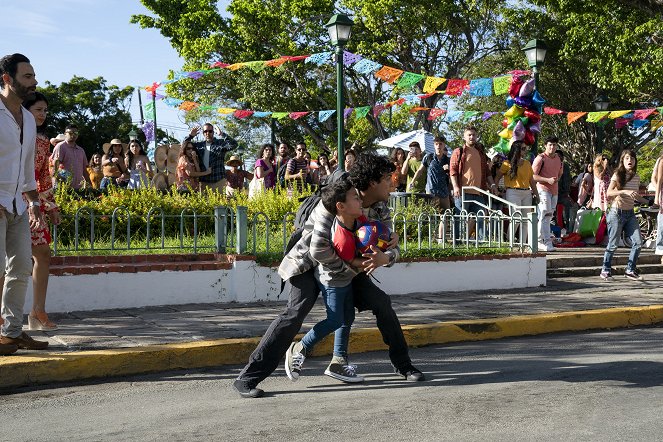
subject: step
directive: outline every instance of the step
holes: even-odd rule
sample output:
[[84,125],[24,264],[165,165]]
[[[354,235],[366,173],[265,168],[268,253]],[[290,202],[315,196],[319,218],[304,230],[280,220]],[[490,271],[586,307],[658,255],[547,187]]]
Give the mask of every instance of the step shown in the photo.
[[[584,255],[570,256],[566,255],[562,256],[555,256],[556,252],[547,254],[547,268],[550,269],[576,267],[582,267],[601,266],[603,261],[603,253],[591,255],[592,256]],[[638,258],[638,264],[661,264],[661,256],[655,255],[649,251],[643,251]],[[616,253],[613,257],[613,263],[617,265],[623,265],[627,262],[630,249],[618,249],[619,253]]]
[[[547,278],[574,277],[599,277],[601,270],[601,262],[596,266],[571,267],[559,268],[552,268],[547,270]],[[660,263],[656,264],[642,264],[639,260],[637,267],[638,270],[642,275],[663,273],[663,267]],[[613,265],[612,270],[613,276],[624,274],[626,268],[624,264],[619,265]]]

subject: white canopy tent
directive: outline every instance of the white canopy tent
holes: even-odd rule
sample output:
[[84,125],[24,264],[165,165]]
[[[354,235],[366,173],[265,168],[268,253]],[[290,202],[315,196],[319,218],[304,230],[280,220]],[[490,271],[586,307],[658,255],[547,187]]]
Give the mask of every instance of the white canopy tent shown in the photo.
[[434,135],[426,130],[422,129],[400,134],[378,142],[378,145],[390,148],[395,148],[399,147],[404,149],[407,153],[409,149],[409,144],[414,141],[417,141],[426,153],[434,153]]

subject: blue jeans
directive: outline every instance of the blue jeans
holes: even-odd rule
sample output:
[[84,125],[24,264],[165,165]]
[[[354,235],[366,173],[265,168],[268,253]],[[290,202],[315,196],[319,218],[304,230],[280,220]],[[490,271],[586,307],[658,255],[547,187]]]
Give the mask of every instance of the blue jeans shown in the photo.
[[[486,205],[486,201],[483,195],[471,194],[465,193],[465,205],[463,208],[462,198],[458,197],[459,198],[454,197],[455,215],[459,215],[463,209],[466,211],[468,216],[471,214],[476,214],[481,210],[484,216],[488,215],[486,208],[478,204],[479,203]],[[476,234],[481,239],[483,239],[484,222],[484,218],[477,219]],[[460,233],[460,220],[458,217],[454,217],[454,235],[456,239],[459,239]]]
[[307,352],[310,352],[316,344],[329,334],[337,330],[334,341],[334,356],[347,357],[347,353],[350,330],[355,317],[352,288],[352,284],[342,287],[328,287],[324,286],[318,282],[326,306],[327,318],[317,323],[302,339],[302,343]]
[[627,264],[627,270],[631,271],[635,270],[638,257],[641,249],[642,243],[638,220],[635,216],[634,210],[626,210],[609,208],[606,215],[607,229],[609,240],[605,251],[602,270],[606,272],[611,272],[611,261],[615,250],[617,249],[622,231],[631,239],[632,245]]
[[657,216],[657,231],[656,235],[655,254],[658,255],[663,255],[663,214],[659,212]]

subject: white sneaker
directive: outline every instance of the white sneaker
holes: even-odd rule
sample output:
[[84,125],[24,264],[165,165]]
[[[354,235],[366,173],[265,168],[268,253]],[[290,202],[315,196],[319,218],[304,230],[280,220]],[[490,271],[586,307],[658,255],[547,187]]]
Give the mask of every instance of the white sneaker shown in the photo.
[[286,353],[285,364],[285,370],[287,375],[290,380],[294,382],[299,379],[303,364],[306,358],[304,353],[306,353],[301,343],[297,342],[293,342]]
[[331,377],[342,381],[348,383],[357,383],[364,382],[364,378],[356,374],[356,366],[354,365],[343,364],[332,362],[325,371],[324,374]]

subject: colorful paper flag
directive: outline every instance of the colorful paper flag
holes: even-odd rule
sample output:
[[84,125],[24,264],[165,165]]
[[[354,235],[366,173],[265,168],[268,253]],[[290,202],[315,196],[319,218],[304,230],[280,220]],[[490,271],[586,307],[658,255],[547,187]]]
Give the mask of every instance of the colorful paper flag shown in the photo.
[[242,119],[250,117],[254,112],[251,110],[236,110],[233,114],[234,117],[240,119]]
[[470,82],[470,90],[469,88],[470,95],[477,96],[492,96],[492,87],[493,81],[489,78],[482,78],[480,79],[475,79]]
[[544,107],[544,113],[548,115],[556,115],[565,113],[564,111],[551,107]]
[[362,59],[353,66],[353,69],[360,74],[368,75],[379,70],[383,66],[380,64],[367,59]]
[[412,87],[426,77],[423,75],[410,72],[404,72],[402,76],[398,80],[397,87],[401,89],[408,89]]
[[628,119],[624,118],[616,118],[615,121],[615,129],[618,130],[628,125],[629,121]]
[[290,114],[287,112],[273,112],[272,114],[272,118],[279,119],[279,120],[284,118],[288,116]]
[[493,87],[495,95],[502,95],[508,93],[510,87],[512,76],[509,75],[505,76],[493,77]]
[[576,121],[588,113],[586,112],[569,112],[567,115],[567,121],[569,125]]
[[424,86],[423,91],[427,93],[432,93],[442,84],[446,81],[446,78],[436,77],[426,77],[426,80]]
[[318,119],[320,122],[324,122],[330,118],[336,111],[334,110],[322,110],[324,111],[319,111],[318,115]]
[[234,108],[228,108],[222,107],[218,109],[217,112],[218,113],[222,115],[228,115],[233,114],[236,109]]
[[656,109],[654,108],[650,108],[652,109],[643,109],[635,110],[634,113],[634,118],[637,120],[642,120],[647,119]]
[[441,116],[447,112],[446,110],[438,108],[431,108],[427,119],[431,121]]
[[289,113],[289,117],[294,120],[300,119],[301,118],[309,114],[309,112],[305,112],[293,112]]
[[259,118],[270,117],[272,114],[272,112],[265,111],[267,112],[260,111],[256,111],[253,113],[253,117]]
[[376,119],[385,109],[385,105],[383,104],[376,104],[373,108],[373,115]]
[[601,120],[605,117],[611,112],[608,111],[600,111],[596,112],[588,112],[586,121],[588,122],[595,123]]
[[619,118],[631,112],[631,110],[619,110],[617,111],[612,111],[608,114],[608,118],[610,119],[614,119]]
[[364,58],[360,55],[351,53],[351,52],[344,50],[343,53],[343,62],[344,66],[348,66],[358,62]]
[[378,78],[391,84],[395,82],[405,71],[398,69],[386,66],[384,66],[374,74],[376,78]]
[[343,118],[345,119],[349,118],[349,117],[352,113],[354,109],[355,108],[346,108],[343,113]]
[[[333,53],[331,51],[327,51],[325,52],[317,53],[313,54],[305,60],[305,63],[312,63],[317,65],[320,66],[331,61],[331,57]],[[284,61],[285,63],[285,59],[283,59]]]
[[447,85],[446,94],[450,96],[460,96],[464,91],[469,84],[469,81],[465,79],[450,79]]
[[369,106],[362,106],[364,107],[359,107],[354,109],[355,111],[355,119],[358,120],[366,117],[371,109],[371,107]]
[[287,60],[283,58],[279,58],[277,59],[273,59],[265,62],[265,66],[274,67],[276,67],[275,68],[280,66],[287,62]]
[[483,117],[482,115],[482,120],[485,121],[486,121],[491,118],[495,115],[499,113],[497,112],[484,112]]

